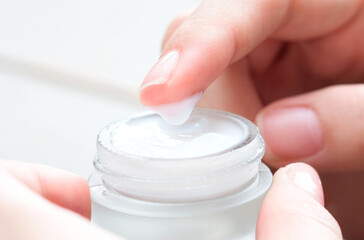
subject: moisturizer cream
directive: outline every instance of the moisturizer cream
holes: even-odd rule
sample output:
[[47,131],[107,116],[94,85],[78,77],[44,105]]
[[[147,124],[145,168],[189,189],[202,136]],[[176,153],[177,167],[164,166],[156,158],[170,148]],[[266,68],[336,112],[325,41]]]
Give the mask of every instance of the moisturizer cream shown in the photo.
[[140,239],[217,239],[254,239],[255,226],[260,206],[264,196],[271,184],[272,176],[268,168],[260,162],[264,152],[264,142],[255,126],[249,121],[240,116],[220,111],[196,109],[185,123],[179,126],[169,125],[155,113],[144,113],[108,125],[100,132],[97,142],[97,154],[94,161],[96,171],[89,179],[92,199],[92,220],[98,224],[119,234],[129,240]]
[[180,125],[186,122],[190,116],[195,106],[201,98],[202,96],[202,92],[200,92],[195,94],[180,101],[167,104],[163,104],[154,106],[148,106],[148,109],[149,108],[160,115],[168,124],[173,125]]
[[203,112],[196,112],[185,124],[178,126],[173,126],[168,124],[156,114],[145,114],[138,118],[134,118],[121,121],[109,125],[109,130],[101,133],[100,137],[100,141],[111,148],[116,152],[124,153],[129,155],[152,158],[162,159],[175,159],[196,158],[219,153],[236,146],[247,140],[248,136],[248,127],[244,122],[238,121],[234,118],[223,115]]

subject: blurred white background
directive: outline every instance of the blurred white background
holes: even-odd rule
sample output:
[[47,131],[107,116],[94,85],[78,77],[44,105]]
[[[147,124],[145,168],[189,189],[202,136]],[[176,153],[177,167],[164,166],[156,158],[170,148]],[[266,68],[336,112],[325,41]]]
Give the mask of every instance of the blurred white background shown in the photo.
[[95,142],[98,131],[105,125],[110,122],[143,110],[138,101],[137,88],[150,68],[159,57],[161,40],[168,25],[175,15],[197,5],[199,0],[159,0],[155,1],[141,0],[76,0],[58,1],[36,0],[29,1],[21,0],[12,0],[0,2],[0,109],[1,113],[0,128],[0,158],[47,164],[74,172],[86,178],[93,171],[92,161],[95,151]]

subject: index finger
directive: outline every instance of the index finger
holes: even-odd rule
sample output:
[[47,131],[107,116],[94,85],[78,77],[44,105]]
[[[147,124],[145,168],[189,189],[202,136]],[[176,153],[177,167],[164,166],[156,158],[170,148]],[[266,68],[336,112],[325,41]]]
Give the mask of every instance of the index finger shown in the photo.
[[228,1],[210,0],[202,3],[174,32],[166,43],[161,57],[146,77],[141,87],[140,94],[140,101],[147,106],[151,106],[176,102],[206,89],[229,65],[245,56],[263,41],[269,37],[273,37],[285,40],[292,40],[312,38],[327,34],[349,21],[356,13],[361,0],[349,0],[345,1],[339,0],[324,1],[306,0],[258,0],[254,1],[232,0]]

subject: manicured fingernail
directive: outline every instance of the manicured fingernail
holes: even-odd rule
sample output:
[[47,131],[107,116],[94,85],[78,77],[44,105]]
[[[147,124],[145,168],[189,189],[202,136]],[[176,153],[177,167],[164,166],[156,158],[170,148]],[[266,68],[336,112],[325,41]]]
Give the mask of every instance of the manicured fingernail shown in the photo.
[[259,116],[257,121],[269,149],[274,155],[291,159],[296,158],[301,158],[310,156],[320,151],[323,147],[322,129],[318,118],[314,111],[308,108],[303,108],[288,108],[272,110],[263,114],[264,115]]
[[179,56],[179,52],[175,50],[172,50],[160,58],[156,64],[155,64],[147,75],[144,81],[141,86],[141,90],[151,85],[156,85],[165,83],[170,77],[173,71],[177,65],[178,64]]
[[292,163],[294,164],[290,164],[285,167],[287,169],[287,173],[291,181],[297,186],[309,193],[318,201],[323,205],[324,203],[323,193],[322,186],[319,176],[315,170],[313,168],[306,164],[300,163]]

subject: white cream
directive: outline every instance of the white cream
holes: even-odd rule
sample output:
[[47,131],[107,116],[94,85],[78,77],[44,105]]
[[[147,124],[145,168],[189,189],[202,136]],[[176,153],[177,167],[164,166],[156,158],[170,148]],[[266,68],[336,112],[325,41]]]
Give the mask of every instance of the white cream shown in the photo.
[[239,123],[233,119],[228,118],[218,115],[205,116],[200,114],[192,115],[188,121],[182,125],[178,126],[173,126],[166,123],[157,115],[155,114],[141,119],[137,119],[121,122],[115,127],[111,133],[110,140],[111,145],[118,151],[131,155],[152,158],[158,158],[179,159],[200,157],[215,154],[231,148],[246,140],[248,134],[248,130],[246,125]]
[[195,106],[202,96],[202,92],[199,92],[189,97],[184,99],[181,101],[167,104],[163,104],[154,106],[148,106],[148,109],[149,108],[157,113],[168,123],[172,125],[180,125],[186,122],[190,116]]

